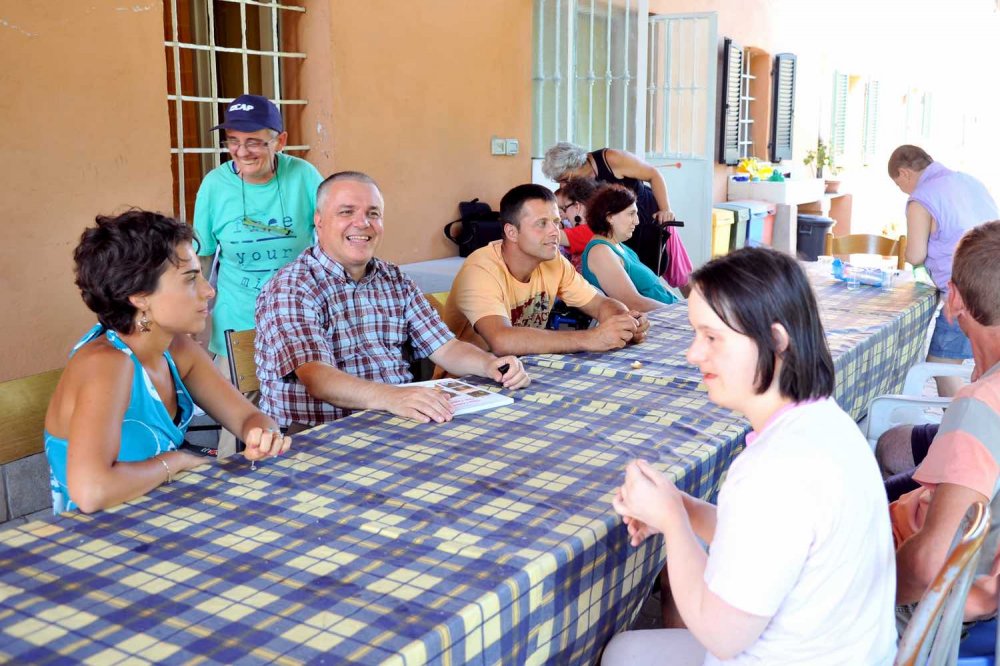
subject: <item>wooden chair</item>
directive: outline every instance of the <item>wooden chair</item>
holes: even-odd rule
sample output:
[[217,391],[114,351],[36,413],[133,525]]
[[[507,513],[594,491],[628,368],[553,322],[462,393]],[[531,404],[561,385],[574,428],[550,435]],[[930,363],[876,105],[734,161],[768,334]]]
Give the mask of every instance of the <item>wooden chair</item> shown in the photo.
[[0,464],[5,464],[44,451],[43,433],[45,417],[49,402],[63,371],[61,368],[33,375],[0,383],[0,423],[4,436],[0,443]]
[[965,601],[974,576],[990,523],[990,509],[985,504],[977,502],[970,507],[958,529],[955,540],[945,562],[918,604],[900,641],[894,666],[911,666],[929,664],[955,664],[957,659]]
[[230,372],[230,378],[233,384],[241,393],[246,394],[259,390],[260,384],[256,371],[255,355],[255,344],[256,332],[254,328],[240,331],[229,329],[224,332]]
[[854,234],[838,237],[828,234],[826,238],[824,255],[877,254],[886,257],[895,256],[897,260],[897,269],[905,269],[906,237],[901,235],[897,241],[880,235]]

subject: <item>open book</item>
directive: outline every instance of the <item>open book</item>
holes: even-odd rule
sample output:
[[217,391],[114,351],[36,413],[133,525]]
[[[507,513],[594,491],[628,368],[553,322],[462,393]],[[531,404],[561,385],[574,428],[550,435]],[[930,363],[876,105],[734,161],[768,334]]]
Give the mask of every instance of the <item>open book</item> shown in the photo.
[[406,384],[408,386],[424,386],[446,393],[455,409],[454,414],[458,415],[491,409],[514,403],[513,398],[501,394],[488,391],[481,387],[470,384],[458,379],[447,378]]

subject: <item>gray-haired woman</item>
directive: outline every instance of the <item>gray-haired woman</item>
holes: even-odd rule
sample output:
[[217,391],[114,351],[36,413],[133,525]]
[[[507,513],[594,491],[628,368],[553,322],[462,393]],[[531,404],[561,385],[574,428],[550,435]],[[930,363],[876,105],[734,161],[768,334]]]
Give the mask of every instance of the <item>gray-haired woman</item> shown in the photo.
[[578,145],[567,142],[558,142],[546,152],[542,168],[544,175],[561,184],[571,178],[588,177],[603,182],[623,185],[636,193],[640,223],[667,222],[676,219],[671,209],[666,184],[662,176],[656,168],[628,152],[610,148],[605,148],[588,152]]

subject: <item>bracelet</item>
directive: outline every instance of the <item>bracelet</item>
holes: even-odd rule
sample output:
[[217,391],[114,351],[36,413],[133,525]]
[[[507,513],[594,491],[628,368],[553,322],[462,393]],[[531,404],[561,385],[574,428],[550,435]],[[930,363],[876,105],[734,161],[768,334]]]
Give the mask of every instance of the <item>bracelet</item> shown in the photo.
[[172,473],[170,468],[168,464],[164,458],[160,457],[154,458],[159,461],[163,465],[165,469],[167,474],[166,483],[167,484],[171,483],[172,479]]

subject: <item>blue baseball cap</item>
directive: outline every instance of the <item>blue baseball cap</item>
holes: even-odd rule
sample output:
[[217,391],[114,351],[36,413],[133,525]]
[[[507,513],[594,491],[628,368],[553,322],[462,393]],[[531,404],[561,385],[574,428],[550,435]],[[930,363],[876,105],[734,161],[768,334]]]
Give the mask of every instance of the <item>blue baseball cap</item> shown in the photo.
[[284,131],[283,122],[280,112],[275,104],[263,96],[251,95],[241,95],[232,101],[226,109],[224,122],[212,127],[210,131],[222,129],[233,130],[245,132],[252,132],[262,129],[271,129],[280,133]]

